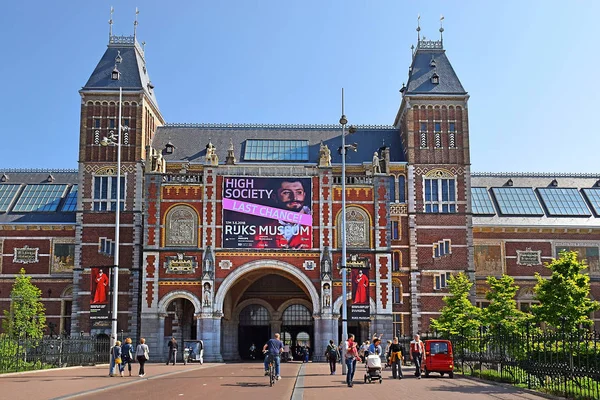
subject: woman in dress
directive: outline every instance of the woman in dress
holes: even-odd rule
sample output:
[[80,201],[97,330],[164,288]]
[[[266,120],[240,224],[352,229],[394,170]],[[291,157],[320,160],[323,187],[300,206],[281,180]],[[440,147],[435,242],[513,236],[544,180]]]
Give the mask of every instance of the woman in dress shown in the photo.
[[136,357],[140,365],[139,370],[139,376],[144,378],[145,374],[144,366],[149,357],[149,349],[147,345],[145,343],[145,338],[141,338],[140,341],[136,349]]

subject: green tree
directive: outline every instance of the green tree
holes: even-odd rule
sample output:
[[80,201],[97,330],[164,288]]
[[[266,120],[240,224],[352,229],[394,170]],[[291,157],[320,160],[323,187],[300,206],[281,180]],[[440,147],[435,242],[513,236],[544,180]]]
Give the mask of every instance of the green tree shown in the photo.
[[534,289],[536,298],[541,304],[532,305],[532,312],[537,322],[543,322],[556,329],[563,329],[568,332],[576,332],[580,326],[590,326],[594,323],[590,318],[591,313],[600,309],[600,304],[589,297],[590,289],[589,276],[581,272],[588,267],[583,262],[579,261],[577,252],[565,251],[560,253],[560,257],[546,266],[553,272],[548,280],[536,273],[537,284]]
[[488,326],[494,331],[500,330],[510,333],[516,333],[523,330],[525,321],[528,319],[526,314],[517,309],[514,298],[519,287],[514,284],[514,278],[504,274],[500,279],[490,276],[487,279],[489,289],[485,296],[490,303],[482,312],[482,323]]
[[447,337],[451,335],[461,334],[467,336],[476,335],[481,324],[481,310],[472,304],[469,298],[470,292],[473,284],[469,279],[467,275],[462,272],[449,278],[447,282],[450,295],[443,298],[445,305],[441,310],[439,318],[431,320],[431,328],[435,331]]
[[9,337],[16,339],[22,337],[26,337],[36,339],[41,339],[46,325],[45,308],[41,301],[41,290],[31,283],[31,277],[26,275],[24,269],[20,269],[20,274],[16,277],[15,282],[11,291],[11,304],[9,310],[4,310],[3,330],[7,333]]

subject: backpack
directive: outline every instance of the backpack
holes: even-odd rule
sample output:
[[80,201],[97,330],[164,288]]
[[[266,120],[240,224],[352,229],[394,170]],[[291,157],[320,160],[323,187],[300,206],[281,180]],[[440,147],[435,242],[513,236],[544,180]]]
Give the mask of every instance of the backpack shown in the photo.
[[334,346],[328,346],[328,354],[329,360],[337,360],[337,352]]

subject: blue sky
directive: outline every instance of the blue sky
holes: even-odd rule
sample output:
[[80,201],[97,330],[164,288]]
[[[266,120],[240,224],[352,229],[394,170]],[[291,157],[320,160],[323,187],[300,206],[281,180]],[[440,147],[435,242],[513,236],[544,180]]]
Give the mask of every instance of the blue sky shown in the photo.
[[599,112],[598,77],[598,21],[600,1],[481,1],[319,0],[285,1],[278,0],[162,1],[126,1],[93,1],[25,1],[4,3],[0,19],[4,40],[0,73],[4,77],[0,107],[3,122],[0,132],[4,144],[1,168],[77,168],[80,100],[78,90],[84,85],[107,46],[110,5],[115,7],[113,34],[132,35],[135,6],[140,7],[138,39],[146,42],[147,65],[163,115],[168,122],[204,122],[336,124],[340,115],[340,88],[345,87],[347,120],[354,124],[392,124],[401,100],[398,90],[407,79],[411,44],[415,44],[417,15],[421,15],[422,34],[428,38],[439,38],[439,16],[444,14],[444,46],[458,76],[471,97],[469,103],[472,170],[479,172],[599,172],[600,133],[594,115]]

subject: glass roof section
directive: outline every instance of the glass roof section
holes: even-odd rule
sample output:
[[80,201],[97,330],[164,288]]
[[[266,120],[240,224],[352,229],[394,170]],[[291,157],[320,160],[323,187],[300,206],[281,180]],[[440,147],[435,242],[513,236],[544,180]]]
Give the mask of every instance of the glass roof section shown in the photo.
[[586,188],[582,189],[585,195],[592,206],[593,209],[596,214],[596,215],[600,216],[600,189],[594,188]]
[[72,211],[76,211],[77,203],[78,185],[73,185],[67,197],[66,198],[62,208],[61,211],[72,212]]
[[500,187],[502,188],[492,188],[492,192],[495,197],[500,210],[500,213],[504,215],[520,215],[543,216],[544,213],[540,204],[532,188]]
[[15,196],[21,186],[20,184],[0,184],[0,212],[7,212],[9,207],[14,199]]
[[249,161],[308,161],[308,153],[309,145],[307,140],[273,140],[247,139],[245,145],[244,160]]
[[576,188],[538,188],[538,192],[550,216],[591,216],[591,213],[586,204],[584,199]]
[[472,210],[473,214],[490,215],[495,215],[496,213],[492,202],[488,192],[487,188],[483,187],[473,187],[471,190],[471,200]]
[[17,212],[49,212],[56,211],[68,185],[46,184],[34,184],[26,186],[16,203],[12,211]]

